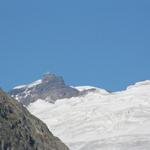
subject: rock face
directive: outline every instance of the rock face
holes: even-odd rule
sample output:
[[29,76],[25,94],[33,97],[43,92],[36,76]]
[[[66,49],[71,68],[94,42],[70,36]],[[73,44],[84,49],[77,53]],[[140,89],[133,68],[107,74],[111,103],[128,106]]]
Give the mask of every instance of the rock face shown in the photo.
[[68,150],[68,148],[57,138],[53,136],[44,123],[43,123],[38,119],[29,113],[27,109],[23,107],[23,105],[10,97],[5,93],[1,90],[0,91],[0,150]]
[[69,98],[79,96],[79,92],[80,93],[77,89],[67,86],[64,81],[62,77],[57,76],[53,74],[45,74],[42,79],[34,82],[30,84],[26,85],[18,86],[11,90],[9,94],[16,99],[22,103],[27,106],[28,105],[32,102],[36,101],[38,99],[45,99],[50,102],[53,103],[58,99]]

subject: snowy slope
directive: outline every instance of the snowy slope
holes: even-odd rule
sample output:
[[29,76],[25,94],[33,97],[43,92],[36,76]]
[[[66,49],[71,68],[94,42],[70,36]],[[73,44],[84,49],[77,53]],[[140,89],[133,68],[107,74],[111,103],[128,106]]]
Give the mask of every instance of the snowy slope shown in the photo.
[[[66,99],[59,100],[54,104],[49,103],[40,99],[33,103],[28,106],[29,111],[36,116],[46,123],[51,131],[70,147],[71,150],[150,150],[150,81],[144,81],[128,87],[127,90],[113,93],[109,93],[105,90],[96,88],[96,91],[92,91],[87,94],[83,96]],[[77,87],[79,91],[92,88],[94,87]]]
[[32,84],[24,85],[20,85],[13,88],[14,89],[18,89],[27,88],[31,88],[38,85],[42,83],[42,82],[41,78],[40,80],[38,80],[34,82],[30,83]]

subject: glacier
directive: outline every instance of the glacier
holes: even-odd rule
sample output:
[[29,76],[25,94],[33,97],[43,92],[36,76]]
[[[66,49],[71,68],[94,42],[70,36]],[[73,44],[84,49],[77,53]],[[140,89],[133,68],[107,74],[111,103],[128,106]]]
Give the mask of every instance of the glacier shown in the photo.
[[87,94],[78,96],[79,97],[65,98],[57,101],[53,104],[48,102],[47,100],[39,99],[27,106],[28,110],[34,115],[40,119],[47,124],[48,128],[65,143],[69,146],[70,150],[150,150],[150,82],[149,80],[143,81],[130,86],[125,90],[117,92],[108,92],[103,89],[87,86],[74,87],[80,91],[87,89],[91,89],[95,88],[96,90],[88,92]]

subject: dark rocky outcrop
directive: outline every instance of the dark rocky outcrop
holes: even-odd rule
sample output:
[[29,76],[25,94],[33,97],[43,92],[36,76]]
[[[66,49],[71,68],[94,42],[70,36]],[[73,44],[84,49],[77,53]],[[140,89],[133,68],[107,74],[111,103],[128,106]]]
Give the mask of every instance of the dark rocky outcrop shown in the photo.
[[[22,86],[19,86],[19,88],[15,88],[10,91],[9,94],[10,95],[14,98],[20,102],[24,105],[27,106],[31,103],[37,101],[35,100],[41,99],[47,101],[51,103],[55,103],[56,100],[59,100],[65,98],[69,98],[81,96],[88,94],[89,92],[93,92],[97,90],[95,88],[89,89],[82,91],[80,91],[75,88],[66,85],[62,77],[58,76],[54,75],[56,74],[51,74],[47,73],[49,74],[45,74],[41,80],[38,80],[34,82],[33,83]],[[38,81],[38,85],[36,82]]]
[[22,103],[25,105],[29,105],[30,103],[35,101],[38,99],[46,99],[46,97],[48,101],[53,103],[58,99],[68,98],[75,97],[79,95],[79,91],[76,89],[66,85],[62,77],[57,76],[53,74],[48,74],[44,75],[41,81],[41,83],[34,86],[28,86],[28,85],[21,88],[13,89],[8,93],[13,97],[17,99]]
[[27,109],[20,103],[13,99],[0,89],[0,150],[68,150],[68,149],[58,138],[53,136],[44,123],[43,123],[38,119],[29,113]]

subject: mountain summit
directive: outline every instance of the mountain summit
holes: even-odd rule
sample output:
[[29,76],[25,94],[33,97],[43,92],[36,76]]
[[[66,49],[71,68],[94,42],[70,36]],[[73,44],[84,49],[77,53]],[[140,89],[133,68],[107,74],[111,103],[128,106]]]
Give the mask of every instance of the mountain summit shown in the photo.
[[17,100],[24,104],[24,105],[28,105],[38,99],[45,99],[50,102],[53,103],[58,99],[68,98],[75,97],[79,95],[79,91],[76,89],[66,85],[62,77],[58,76],[57,76],[54,74],[46,73],[48,74],[43,75],[42,79],[36,81],[32,83],[25,85],[17,86],[12,89],[9,94]]
[[[24,98],[20,97],[22,93],[26,94],[26,95],[30,96],[32,102],[32,97],[35,96],[36,90],[38,97],[34,97],[34,101],[27,106],[28,110],[47,124],[48,128],[57,136],[61,138],[68,146],[72,150],[140,150],[150,150],[150,109],[150,82],[149,80],[136,83],[136,84],[129,86],[126,90],[117,92],[107,92],[106,90],[94,87],[88,86],[73,87],[66,86],[62,78],[54,75],[49,74],[45,76],[41,79],[31,84],[20,86],[22,87],[16,87],[12,90],[20,90],[15,96],[20,102],[24,99],[25,101],[25,95],[23,96]],[[39,86],[41,92],[42,97],[39,97],[40,93],[38,90]]]

